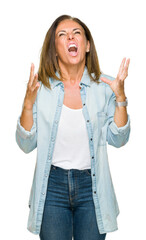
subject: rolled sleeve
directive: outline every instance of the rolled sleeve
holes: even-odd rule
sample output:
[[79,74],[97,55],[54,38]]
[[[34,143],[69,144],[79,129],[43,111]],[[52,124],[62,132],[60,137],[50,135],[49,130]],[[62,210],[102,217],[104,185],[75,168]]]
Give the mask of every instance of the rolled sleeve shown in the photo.
[[33,125],[30,131],[25,130],[22,126],[20,122],[20,118],[19,116],[17,123],[17,132],[21,138],[26,139],[28,138],[31,139],[33,138],[36,132],[36,124],[34,120]]
[[130,129],[130,118],[128,114],[128,119],[126,125],[125,125],[121,127],[117,127],[116,123],[113,121],[111,122],[110,127],[111,130],[115,135],[118,134],[124,135],[127,134],[127,133]]
[[108,144],[118,148],[123,146],[128,142],[130,133],[130,118],[128,113],[127,115],[128,117],[127,122],[124,126],[120,127],[118,127],[114,121],[115,107],[115,95],[113,92],[109,100],[107,110],[108,121],[107,122],[108,126],[107,127],[107,140]]
[[109,125],[107,131],[107,140],[108,144],[113,146],[117,148],[119,148],[123,146],[128,142],[130,133],[130,118],[128,114],[128,120],[126,124],[122,127],[117,127],[117,126],[114,121],[114,119]]
[[16,141],[18,145],[23,152],[28,153],[34,150],[37,146],[37,112],[36,101],[33,106],[33,123],[32,127],[30,131],[25,130],[23,126],[21,125],[20,120],[20,115],[17,121],[16,134]]

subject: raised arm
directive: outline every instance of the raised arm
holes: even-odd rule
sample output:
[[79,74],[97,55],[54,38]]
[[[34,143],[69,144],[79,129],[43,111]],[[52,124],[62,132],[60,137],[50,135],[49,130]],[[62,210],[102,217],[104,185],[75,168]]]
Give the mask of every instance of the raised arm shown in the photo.
[[37,91],[40,85],[38,81],[37,82],[38,76],[36,73],[34,76],[34,66],[32,63],[31,68],[29,81],[28,83],[26,93],[24,100],[21,116],[19,117],[17,122],[16,137],[16,141],[19,147],[26,153],[28,153],[35,149],[37,145],[37,132],[36,128],[37,120],[37,110],[36,103]]
[[[110,80],[106,78],[102,77],[101,76],[101,80],[109,85],[115,94],[117,103],[118,102],[124,102],[126,99],[124,88],[124,82],[126,78],[128,75],[128,69],[130,61],[130,59],[129,58],[126,62],[126,58],[124,58],[120,66],[118,74],[115,80],[113,81]],[[122,127],[125,125],[126,125],[128,119],[127,116],[127,111],[126,106],[116,106],[114,117],[114,120],[117,126],[118,127]]]
[[25,130],[30,131],[33,125],[33,105],[35,102],[37,94],[37,91],[40,85],[38,81],[38,76],[36,73],[34,76],[34,66],[32,63],[31,68],[29,81],[27,86],[26,95],[25,95],[23,107],[20,119],[20,122],[22,126]]
[[127,115],[127,111],[126,106],[115,106],[115,99],[117,102],[121,102],[125,101],[124,81],[128,74],[128,68],[130,61],[130,59],[127,60],[127,63],[125,57],[122,61],[119,71],[119,72],[115,80],[110,80],[104,77],[99,78],[104,82],[107,83],[111,88],[113,92],[113,93],[110,98],[108,104],[107,115],[108,113],[108,120],[107,139],[107,143],[118,148],[126,144],[129,138],[130,132],[130,124],[129,115]]

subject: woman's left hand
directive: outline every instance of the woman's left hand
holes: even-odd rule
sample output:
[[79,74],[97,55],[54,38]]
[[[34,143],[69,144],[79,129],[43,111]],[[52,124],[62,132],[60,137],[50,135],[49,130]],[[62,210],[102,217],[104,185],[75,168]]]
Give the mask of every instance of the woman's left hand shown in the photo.
[[124,101],[125,99],[124,85],[124,81],[128,75],[128,69],[130,61],[130,59],[127,59],[127,62],[125,57],[122,61],[121,65],[120,66],[118,74],[115,80],[112,81],[104,77],[99,78],[101,79],[101,80],[109,85],[115,94],[117,102],[118,101]]

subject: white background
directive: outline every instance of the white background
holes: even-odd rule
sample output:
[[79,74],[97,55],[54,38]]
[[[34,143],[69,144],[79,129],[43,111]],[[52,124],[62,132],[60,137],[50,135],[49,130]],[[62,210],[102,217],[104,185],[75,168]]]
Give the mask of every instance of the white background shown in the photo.
[[110,168],[120,210],[120,214],[118,218],[118,224],[119,230],[112,233],[107,234],[107,240],[111,240],[146,239],[145,226],[146,222],[145,218],[146,212],[146,162],[145,126],[146,120],[145,112],[146,106],[146,90],[145,67],[146,45],[145,25],[146,21],[145,6],[145,1],[124,0],[78,1],[80,0],[68,1],[63,0],[59,1],[32,1],[4,0],[0,7],[0,70],[1,84],[0,101],[1,111],[0,124],[1,144],[0,177],[0,213],[1,239],[30,240],[39,239],[38,235],[31,234],[26,228],[28,215],[29,211],[28,206],[28,201],[36,158],[36,150],[29,154],[24,154],[17,146],[15,140],[15,132],[17,119],[20,114],[30,70],[31,61],[35,64],[37,70],[39,63],[39,56],[45,35],[53,21],[59,16],[63,14],[69,14],[82,20],[90,29],[94,39],[102,71],[107,74],[115,77],[117,73],[123,57],[130,57],[131,61],[129,69],[129,75],[126,80],[125,89],[129,102],[128,110],[131,120],[131,135],[128,144],[122,148],[118,149],[108,146]]

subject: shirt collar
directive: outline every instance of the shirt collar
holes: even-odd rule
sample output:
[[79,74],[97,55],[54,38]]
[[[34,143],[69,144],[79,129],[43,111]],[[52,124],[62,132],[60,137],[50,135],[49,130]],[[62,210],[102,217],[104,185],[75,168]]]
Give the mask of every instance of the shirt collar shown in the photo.
[[[90,77],[88,71],[86,66],[85,66],[82,78],[81,77],[80,85],[85,85],[90,87],[90,80],[91,82]],[[62,81],[54,79],[55,78],[49,78],[50,84],[51,84],[51,88],[54,88],[58,85],[64,83]],[[59,77],[60,77],[59,73],[57,72],[56,71],[56,76]]]

